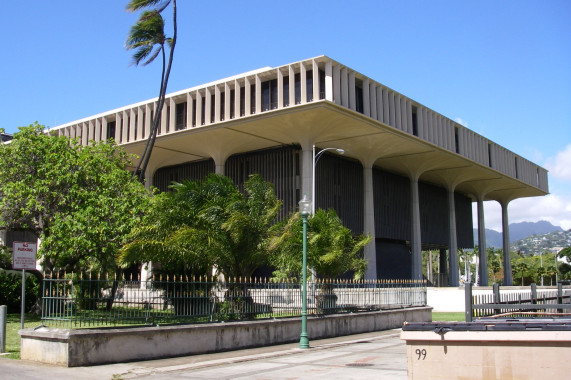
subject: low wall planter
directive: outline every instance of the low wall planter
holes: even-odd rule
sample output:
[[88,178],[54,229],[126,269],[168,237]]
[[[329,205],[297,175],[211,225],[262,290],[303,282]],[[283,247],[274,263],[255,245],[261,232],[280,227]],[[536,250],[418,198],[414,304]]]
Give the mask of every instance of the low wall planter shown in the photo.
[[[70,329],[42,328],[21,330],[21,359],[71,367],[154,359],[231,350],[287,343],[298,341],[301,327],[300,318],[286,318],[282,319],[224,323],[93,329]],[[317,339],[398,328],[405,322],[422,322],[431,320],[431,307],[416,307],[381,311],[330,315],[308,318],[308,334],[310,339]]]

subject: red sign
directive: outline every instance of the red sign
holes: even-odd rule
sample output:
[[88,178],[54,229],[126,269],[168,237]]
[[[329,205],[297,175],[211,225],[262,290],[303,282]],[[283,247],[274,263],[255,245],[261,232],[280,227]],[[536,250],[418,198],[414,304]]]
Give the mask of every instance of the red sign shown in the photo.
[[13,261],[12,265],[13,269],[18,270],[36,270],[36,261],[37,245],[36,243],[22,242],[13,242]]

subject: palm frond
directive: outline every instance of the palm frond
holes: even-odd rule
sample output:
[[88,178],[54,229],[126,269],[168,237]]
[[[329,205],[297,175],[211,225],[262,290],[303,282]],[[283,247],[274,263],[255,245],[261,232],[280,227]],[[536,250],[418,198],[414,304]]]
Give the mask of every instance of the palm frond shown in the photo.
[[134,12],[138,10],[155,6],[160,3],[162,3],[157,7],[162,11],[170,4],[171,0],[132,0],[126,5],[126,10],[130,12]]

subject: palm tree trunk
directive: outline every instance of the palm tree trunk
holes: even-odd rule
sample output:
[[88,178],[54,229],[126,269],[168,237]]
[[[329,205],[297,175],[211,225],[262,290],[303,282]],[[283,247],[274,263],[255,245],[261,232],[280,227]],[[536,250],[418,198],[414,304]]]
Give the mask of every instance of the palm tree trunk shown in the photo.
[[136,169],[134,175],[139,171],[138,175],[141,182],[143,182],[145,178],[145,174],[155,142],[161,115],[162,109],[164,105],[166,92],[174,55],[174,51],[177,38],[177,19],[176,0],[173,0],[173,34],[172,43],[170,47],[168,65],[165,73],[165,60],[164,45],[162,50],[163,58],[163,71],[161,77],[161,83],[157,109],[154,116],[152,129],[150,133],[148,141],[142,156]]

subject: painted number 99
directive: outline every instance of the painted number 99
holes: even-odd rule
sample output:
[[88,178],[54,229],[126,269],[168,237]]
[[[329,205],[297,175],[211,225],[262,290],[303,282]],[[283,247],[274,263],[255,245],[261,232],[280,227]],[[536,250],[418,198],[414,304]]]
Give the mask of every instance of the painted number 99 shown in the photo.
[[422,357],[422,360],[425,360],[427,353],[426,349],[416,349],[415,352],[418,356],[417,360],[421,360]]

